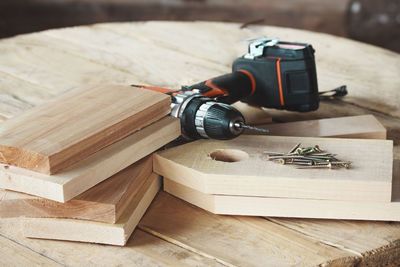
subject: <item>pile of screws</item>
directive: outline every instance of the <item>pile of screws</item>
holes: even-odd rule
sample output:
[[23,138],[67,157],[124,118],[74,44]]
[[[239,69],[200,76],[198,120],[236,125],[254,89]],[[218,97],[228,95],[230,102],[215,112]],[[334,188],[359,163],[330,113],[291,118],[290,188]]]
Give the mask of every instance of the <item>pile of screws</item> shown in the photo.
[[301,147],[301,142],[294,147],[287,153],[283,153],[273,152],[264,151],[263,154],[267,155],[268,160],[276,162],[283,165],[294,165],[298,168],[302,169],[311,168],[327,168],[331,169],[336,168],[350,168],[351,162],[346,161],[342,161],[336,158],[336,154],[329,153],[321,150],[317,144],[313,147]]

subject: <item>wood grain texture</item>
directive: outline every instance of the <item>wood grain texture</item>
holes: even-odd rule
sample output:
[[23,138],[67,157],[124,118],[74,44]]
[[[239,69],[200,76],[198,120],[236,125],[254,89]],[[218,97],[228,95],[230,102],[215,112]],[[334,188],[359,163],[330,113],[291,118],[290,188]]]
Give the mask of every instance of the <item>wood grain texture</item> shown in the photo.
[[179,120],[168,116],[117,142],[99,151],[58,174],[50,175],[43,174],[17,167],[0,164],[0,188],[26,193],[61,202],[65,202],[75,197],[90,188],[151,153],[181,135]]
[[337,219],[356,220],[393,221],[400,221],[400,187],[398,186],[400,178],[400,171],[394,176],[393,195],[393,202],[344,201],[303,199],[277,198],[220,195],[216,195],[206,194],[168,179],[164,177],[164,190],[169,193],[190,203],[215,214],[230,215],[259,216],[280,217],[303,218]]
[[[19,219],[15,218],[0,219],[0,233],[12,244],[23,250],[29,250],[38,258],[43,256],[48,258],[65,266],[88,265],[105,265],[109,266],[113,265],[124,266],[143,266],[147,267],[156,266],[175,266],[179,265],[190,266],[225,266],[212,259],[210,259],[161,239],[141,230],[136,228],[127,243],[124,247],[116,246],[105,246],[101,244],[90,243],[48,240],[41,239],[25,238],[22,234],[21,228],[15,226],[20,224]],[[11,260],[15,257],[18,262],[18,255],[12,254],[12,258],[9,254],[7,260]],[[101,259],[98,258],[101,254]]]
[[128,86],[116,86],[106,85],[86,88],[76,89],[42,105],[36,107],[1,124],[0,129],[0,162],[25,168],[47,174],[53,174],[85,158],[106,146],[115,142],[165,116],[170,112],[170,99],[167,95]]
[[152,157],[149,156],[128,167],[102,182],[65,203],[58,202],[34,196],[7,190],[0,190],[0,217],[6,218],[23,216],[26,217],[40,217],[81,219],[115,224],[131,200],[152,172]]
[[[256,126],[270,131],[270,135],[279,136],[293,136],[316,137],[332,137],[341,138],[386,139],[386,130],[380,122],[372,115],[362,115],[358,116],[339,117],[326,119],[300,121],[294,122],[260,125]],[[246,130],[245,134],[260,134],[259,132]]]
[[48,239],[75,241],[97,243],[124,246],[141,218],[159,190],[161,185],[160,177],[155,174],[151,174],[143,185],[136,193],[129,203],[128,207],[117,223],[111,224],[83,220],[52,218],[25,218],[22,225],[22,231],[26,237]]
[[[390,140],[322,138],[302,137],[251,136],[247,135],[228,141],[200,140],[157,153],[154,157],[154,171],[181,184],[207,194],[254,196],[295,198],[366,201],[380,201],[387,202],[391,201],[392,181],[393,144]],[[302,143],[304,147],[318,145],[322,149],[338,155],[339,159],[352,162],[352,167],[348,169],[297,169],[289,165],[280,165],[266,159],[263,151],[287,152],[298,143]],[[210,154],[216,151],[222,151],[230,156],[237,151],[247,156],[242,160],[231,162],[225,162],[217,159],[213,160]]]
[[40,266],[63,266],[63,265],[44,256],[38,254],[30,249],[8,239],[0,235],[0,248],[1,246],[0,255],[0,265],[5,266],[33,266],[31,265]]
[[[290,122],[304,120],[372,114],[387,128],[387,138],[394,140],[394,157],[400,160],[400,122],[398,113],[399,55],[386,50],[329,35],[276,27],[253,25],[241,30],[239,24],[199,22],[190,23],[168,22],[141,22],[137,23],[112,23],[53,30],[0,40],[0,87],[2,92],[31,105],[38,105],[63,92],[88,84],[123,84],[140,83],[178,88],[183,84],[192,84],[230,71],[232,61],[247,51],[246,44],[236,42],[242,39],[259,35],[276,36],[289,41],[309,41],[316,50],[319,86],[320,90],[327,90],[342,84],[348,84],[349,95],[342,99],[321,102],[318,111],[303,113],[268,110],[268,114],[277,122]],[[180,242],[163,232],[157,232],[164,240],[146,232],[135,230],[141,234],[130,239],[125,248],[92,244],[22,238],[17,219],[0,219],[0,234],[37,253],[37,257],[44,255],[65,265],[111,265],[162,266],[193,265],[204,266],[217,265],[224,261],[209,252],[208,242],[200,234],[195,249],[192,245],[194,235],[190,235],[190,229],[176,229],[181,235]],[[400,224],[396,223],[326,220],[284,219],[300,225],[295,231],[306,239],[313,239],[315,243],[346,251],[357,256],[357,262],[362,266],[370,265],[375,266],[385,263],[399,265],[395,258],[398,254]],[[270,238],[268,242],[277,248],[262,251],[264,257],[271,256],[280,267],[290,258],[303,257],[303,253],[290,250],[281,258],[275,253],[287,245]],[[221,258],[235,257],[239,265],[249,265],[249,259],[253,258],[252,251],[246,248],[246,257],[231,256],[241,249],[236,240],[238,233],[231,233],[229,241],[235,249],[223,250]],[[215,241],[219,235],[218,229],[224,234],[231,226],[222,221],[210,231]],[[276,224],[280,229],[273,234],[284,239],[287,231],[292,231],[288,227]],[[0,108],[0,120],[15,115]],[[257,244],[257,238],[268,239],[258,232],[253,234],[253,244]],[[170,219],[172,211],[156,218],[161,221]],[[239,237],[246,240],[250,228],[246,228]],[[328,265],[334,257],[327,257],[323,265]],[[161,205],[165,199],[157,197],[155,201]],[[264,265],[261,260],[253,265]],[[302,231],[316,229],[314,233]],[[205,211],[202,216],[210,216]],[[312,228],[308,223],[313,220]],[[186,203],[185,208],[192,207]]]
[[283,231],[279,225],[269,222],[261,218],[253,217],[220,216],[209,213],[175,198],[161,191],[157,201],[153,203],[139,224],[140,228],[170,242],[183,246],[207,256],[217,258],[222,263],[229,266],[245,265],[250,266],[276,266],[301,265],[305,266],[316,265],[327,262],[348,265],[355,264],[357,260],[354,254],[331,247],[312,240],[293,231]]

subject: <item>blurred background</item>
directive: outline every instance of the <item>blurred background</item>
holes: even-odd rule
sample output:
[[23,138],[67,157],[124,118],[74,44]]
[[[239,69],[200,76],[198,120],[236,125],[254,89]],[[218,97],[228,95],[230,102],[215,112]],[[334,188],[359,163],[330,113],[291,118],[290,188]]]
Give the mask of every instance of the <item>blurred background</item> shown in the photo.
[[383,47],[400,53],[400,0],[296,0],[155,0],[0,0],[0,38],[9,37],[19,34],[38,31],[53,28],[90,24],[102,22],[161,20],[180,20],[185,21],[202,20],[272,25],[303,29],[342,36]]

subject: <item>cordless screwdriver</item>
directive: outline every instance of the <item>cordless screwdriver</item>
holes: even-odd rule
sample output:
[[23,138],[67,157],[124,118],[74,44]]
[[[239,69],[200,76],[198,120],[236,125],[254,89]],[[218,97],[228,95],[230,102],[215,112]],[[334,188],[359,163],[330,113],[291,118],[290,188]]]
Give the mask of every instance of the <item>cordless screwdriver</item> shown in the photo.
[[281,42],[277,38],[269,39],[265,37],[251,40],[247,54],[235,60],[232,67],[232,73],[213,78],[191,86],[184,86],[179,90],[139,85],[134,86],[169,94],[172,98],[171,115],[181,119],[182,135],[194,139],[202,138],[231,139],[241,134],[245,128],[263,132],[269,131],[246,125],[243,115],[236,109],[229,105],[239,100],[256,106],[302,112],[316,110],[319,106],[319,96],[317,83],[314,50],[310,44],[302,43]]

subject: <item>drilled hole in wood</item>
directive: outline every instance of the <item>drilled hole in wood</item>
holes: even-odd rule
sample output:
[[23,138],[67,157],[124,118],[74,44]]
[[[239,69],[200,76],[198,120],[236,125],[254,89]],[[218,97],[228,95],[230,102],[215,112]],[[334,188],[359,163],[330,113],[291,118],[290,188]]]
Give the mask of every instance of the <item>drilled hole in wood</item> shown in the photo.
[[210,153],[210,157],[214,160],[226,162],[237,162],[248,159],[249,157],[249,155],[245,152],[240,150],[232,149],[220,149]]

